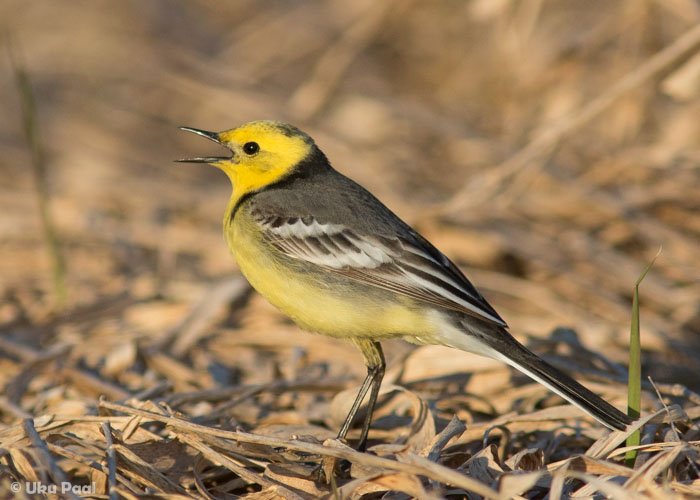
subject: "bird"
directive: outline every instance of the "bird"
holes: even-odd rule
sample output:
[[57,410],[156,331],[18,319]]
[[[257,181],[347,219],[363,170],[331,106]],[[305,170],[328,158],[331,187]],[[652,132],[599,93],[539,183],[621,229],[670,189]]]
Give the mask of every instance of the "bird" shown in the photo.
[[227,155],[189,158],[175,161],[209,164],[222,170],[232,182],[232,192],[223,219],[224,237],[239,268],[253,288],[305,330],[351,341],[359,348],[368,372],[337,437],[344,440],[368,391],[370,396],[357,448],[365,451],[371,422],[386,364],[380,341],[398,337],[413,343],[443,345],[502,361],[540,383],[612,430],[623,430],[634,420],[526,348],[509,333],[507,324],[452,261],[363,187],[334,169],[328,159],[310,136],[289,123],[259,119],[219,133],[188,127],[179,128],[210,140],[227,149]]

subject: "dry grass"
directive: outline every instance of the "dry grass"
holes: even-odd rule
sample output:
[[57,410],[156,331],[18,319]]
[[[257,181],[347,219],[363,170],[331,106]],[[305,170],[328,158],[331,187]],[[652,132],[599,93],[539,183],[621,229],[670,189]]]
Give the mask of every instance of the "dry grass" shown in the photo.
[[[604,496],[612,498],[688,498],[700,496],[700,128],[700,12],[692,0],[632,2],[455,1],[165,2],[8,2],[0,5],[0,16],[34,89],[37,130],[45,167],[40,204],[23,127],[21,102],[8,56],[1,65],[0,194],[0,494],[12,499],[11,482],[94,484],[96,497],[151,498],[479,498],[547,498]],[[300,331],[250,290],[227,253],[219,224],[230,188],[217,170],[171,164],[171,159],[207,151],[201,142],[177,130],[178,124],[217,130],[262,117],[287,120],[310,132],[339,170],[362,182],[461,266],[526,344],[622,409],[626,400],[626,354],[633,283],[660,246],[662,253],[641,286],[643,372],[654,380],[643,385],[641,449],[633,469],[624,466],[626,432],[610,434],[537,384],[492,361],[447,349],[387,342],[389,368],[367,453],[358,453],[333,439],[365,371],[353,346]],[[66,304],[57,296],[40,211],[49,213],[66,266]],[[332,487],[318,477],[321,459],[327,467],[340,458]]]

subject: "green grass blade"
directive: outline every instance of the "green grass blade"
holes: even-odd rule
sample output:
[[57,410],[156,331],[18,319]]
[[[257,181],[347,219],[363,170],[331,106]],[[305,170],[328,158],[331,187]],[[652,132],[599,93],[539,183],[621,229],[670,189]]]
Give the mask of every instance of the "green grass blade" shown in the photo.
[[45,156],[40,142],[38,128],[38,121],[34,96],[28,75],[22,64],[15,58],[8,41],[8,52],[21,102],[24,130],[31,156],[40,216],[45,240],[51,258],[52,268],[53,288],[58,308],[65,306],[67,297],[65,261],[61,252],[58,236],[51,216],[49,200],[49,194]]
[[[630,337],[629,370],[628,383],[628,415],[633,418],[639,418],[641,407],[641,352],[640,329],[639,306],[639,286],[642,281],[653,265],[662,250],[660,249],[641,274],[635,284],[633,295],[632,314]],[[627,438],[626,446],[636,446],[640,444],[640,439],[641,435],[639,429]],[[631,450],[626,453],[626,465],[633,467],[638,453],[637,450]]]

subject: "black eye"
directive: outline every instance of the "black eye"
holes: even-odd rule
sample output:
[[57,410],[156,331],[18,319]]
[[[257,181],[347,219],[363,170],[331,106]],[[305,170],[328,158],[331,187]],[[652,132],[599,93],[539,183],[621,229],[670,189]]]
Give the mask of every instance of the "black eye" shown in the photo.
[[252,155],[258,152],[260,148],[259,147],[258,143],[254,142],[248,142],[243,145],[243,151],[248,155]]

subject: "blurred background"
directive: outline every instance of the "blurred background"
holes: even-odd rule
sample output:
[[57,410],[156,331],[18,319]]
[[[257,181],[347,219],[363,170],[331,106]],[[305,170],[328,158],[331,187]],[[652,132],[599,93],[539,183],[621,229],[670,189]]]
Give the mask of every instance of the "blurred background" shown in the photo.
[[[243,284],[221,234],[221,220],[231,189],[224,175],[212,167],[172,163],[177,158],[219,153],[213,145],[177,129],[181,125],[220,131],[257,118],[289,121],[312,135],[337,169],[364,185],[456,262],[508,322],[515,336],[562,367],[577,367],[594,381],[601,371],[624,383],[633,285],[661,247],[661,253],[640,287],[644,373],[700,391],[700,60],[697,28],[700,8],[693,0],[598,1],[488,0],[430,2],[408,1],[124,1],[90,0],[68,2],[4,0],[0,6],[5,49],[0,60],[0,329],[0,380],[4,386],[3,421],[48,411],[85,412],[99,393],[116,398],[164,384],[173,391],[340,374],[362,377],[365,370],[353,346],[301,332]],[[391,363],[410,355],[411,347],[392,341],[387,348]],[[29,146],[25,130],[26,118],[33,120],[39,146]],[[688,34],[692,38],[660,61],[654,57]],[[56,250],[51,250],[45,220],[54,226]],[[402,380],[431,377],[428,369]],[[460,352],[461,367],[474,359]]]

